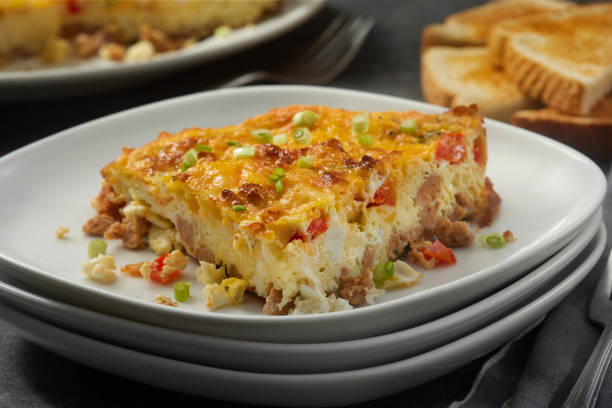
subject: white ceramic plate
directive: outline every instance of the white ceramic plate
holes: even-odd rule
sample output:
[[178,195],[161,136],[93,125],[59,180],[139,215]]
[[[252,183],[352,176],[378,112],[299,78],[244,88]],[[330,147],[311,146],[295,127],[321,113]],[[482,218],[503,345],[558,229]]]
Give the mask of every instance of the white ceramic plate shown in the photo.
[[305,344],[267,343],[214,337],[183,332],[140,323],[98,313],[39,296],[11,285],[15,279],[0,272],[0,299],[14,306],[36,318],[76,333],[124,347],[178,360],[216,367],[246,371],[276,373],[317,373],[352,370],[378,365],[407,358],[453,341],[498,320],[542,294],[551,283],[570,274],[590,254],[589,250],[582,251],[591,242],[601,223],[601,209],[570,244],[524,277],[489,297],[456,312],[419,326],[385,335],[344,342]]
[[11,70],[0,70],[0,100],[10,101],[36,99],[88,93],[111,89],[115,89],[144,82],[172,71],[211,61],[215,59],[247,49],[285,33],[301,24],[315,14],[324,4],[326,0],[293,0],[284,2],[283,7],[279,13],[249,28],[235,29],[230,36],[223,38],[210,37],[199,42],[193,46],[178,51],[161,54],[149,61],[125,63],[109,61],[97,58],[80,61],[77,65],[54,67],[35,65],[29,61],[19,63]]
[[485,328],[446,345],[414,357],[366,369],[322,374],[266,374],[227,370],[182,362],[111,345],[60,329],[0,304],[0,318],[15,326],[27,339],[63,356],[110,373],[159,387],[200,396],[246,403],[274,406],[332,406],[353,404],[386,396],[426,382],[456,369],[502,345],[539,319],[561,301],[588,273],[600,258],[606,244],[606,232],[602,223],[598,234],[591,246],[591,252],[580,266],[571,274],[543,295],[524,307]]
[[[489,231],[512,230],[519,240],[499,250],[487,250],[477,245],[456,250],[458,265],[425,272],[423,280],[414,287],[390,292],[378,298],[380,303],[374,306],[323,315],[273,317],[261,315],[262,301],[251,297],[243,306],[206,311],[200,290],[201,284],[194,283],[191,299],[177,308],[161,306],[151,302],[159,292],[171,295],[172,288],[124,276],[114,285],[101,285],[84,279],[80,272],[80,262],[86,258],[88,239],[80,231],[81,224],[94,213],[88,204],[99,188],[99,169],[118,156],[122,146],[139,146],[153,139],[161,130],[174,131],[193,126],[219,126],[235,123],[271,108],[295,103],[320,104],[359,110],[416,110],[439,113],[440,108],[409,100],[353,91],[314,87],[264,86],[210,92],[169,100],[120,113],[79,126],[23,148],[0,159],[0,218],[6,220],[0,232],[0,259],[21,269],[17,276],[72,302],[108,313],[169,327],[217,336],[276,342],[319,342],[362,338],[403,328],[440,316],[483,296],[513,280],[563,247],[599,207],[605,191],[606,181],[599,168],[583,155],[559,143],[524,130],[493,121],[487,121],[490,163],[488,172],[504,201],[498,218]],[[128,251],[114,241],[108,247],[119,265],[155,258],[149,251]],[[67,240],[57,240],[54,232],[59,225],[67,225],[72,231]],[[185,274],[193,281],[193,268]]]

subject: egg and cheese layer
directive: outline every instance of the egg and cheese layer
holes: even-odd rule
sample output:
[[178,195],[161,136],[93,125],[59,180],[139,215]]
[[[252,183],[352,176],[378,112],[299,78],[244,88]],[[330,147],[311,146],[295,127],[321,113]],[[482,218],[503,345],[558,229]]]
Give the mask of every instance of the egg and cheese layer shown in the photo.
[[280,0],[212,0],[200,1],[168,0],[0,0],[0,57],[10,59],[21,56],[39,56],[50,46],[50,42],[59,38],[69,38],[79,33],[91,33],[104,29],[106,40],[127,44],[137,40],[142,26],[147,25],[162,32],[168,38],[191,37],[198,39],[211,35],[218,26],[226,26],[236,28],[258,22],[267,15],[279,9],[281,5]]
[[[175,227],[186,250],[201,260],[227,265],[231,273],[247,281],[250,290],[265,298],[274,289],[283,295],[278,307],[299,302],[302,293],[315,291],[324,297],[337,294],[341,275],[358,276],[369,272],[374,265],[392,258],[403,246],[431,236],[431,218],[457,217],[457,208],[462,205],[461,219],[475,219],[488,208],[484,173],[486,162],[486,133],[474,109],[458,108],[442,114],[428,115],[415,112],[368,112],[369,122],[367,133],[374,143],[364,143],[352,129],[353,117],[364,113],[326,107],[295,105],[272,110],[237,125],[213,129],[187,129],[175,134],[162,132],[157,139],[138,149],[125,149],[120,157],[101,171],[106,182],[127,201],[137,200],[150,206],[150,212],[169,220]],[[319,118],[309,129],[313,139],[307,144],[301,144],[293,137],[296,127],[291,123],[295,114],[307,110],[315,112]],[[286,142],[275,145],[255,138],[252,131],[264,129],[274,135],[287,134]],[[186,153],[197,145],[206,147],[193,167],[181,169]],[[236,157],[235,149],[249,150],[252,145],[253,157]],[[414,129],[402,131],[401,123],[414,118]],[[313,161],[310,167],[297,164],[304,155]],[[280,190],[274,181],[279,168],[283,170]]]
[[169,36],[195,36],[199,38],[211,35],[216,27],[223,25],[235,28],[259,21],[266,14],[279,8],[280,0],[208,0],[204,1],[164,0],[111,0],[101,1],[79,0],[65,0],[67,7],[62,17],[64,30],[69,32],[79,28],[97,29],[106,26],[112,26],[114,35],[124,42],[134,41],[138,38],[139,29],[142,24],[147,24]]

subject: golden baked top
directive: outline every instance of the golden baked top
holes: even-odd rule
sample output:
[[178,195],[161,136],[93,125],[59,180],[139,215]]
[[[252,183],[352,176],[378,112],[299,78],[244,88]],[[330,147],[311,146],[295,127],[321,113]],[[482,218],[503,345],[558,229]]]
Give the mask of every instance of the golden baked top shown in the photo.
[[[218,208],[222,216],[228,218],[258,234],[264,234],[273,223],[294,223],[300,220],[314,220],[325,215],[321,212],[331,206],[346,214],[349,221],[364,206],[394,205],[394,179],[408,176],[401,173],[409,161],[445,161],[454,164],[466,161],[485,167],[486,161],[486,141],[481,126],[482,120],[474,108],[459,108],[439,115],[428,115],[415,112],[394,112],[364,113],[326,107],[296,105],[273,110],[245,121],[241,125],[210,129],[187,129],[175,134],[161,133],[157,139],[138,149],[125,149],[121,157],[101,170],[104,177],[129,177],[164,190],[189,202],[194,214],[201,208]],[[309,110],[312,124],[307,121],[296,126],[294,117]]]

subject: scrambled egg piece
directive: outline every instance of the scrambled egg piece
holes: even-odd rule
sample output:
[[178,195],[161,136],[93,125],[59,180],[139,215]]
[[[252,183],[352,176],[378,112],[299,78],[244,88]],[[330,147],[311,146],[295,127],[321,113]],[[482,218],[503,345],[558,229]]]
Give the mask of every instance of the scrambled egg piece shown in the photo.
[[219,284],[215,283],[206,285],[206,286],[203,290],[206,300],[206,305],[208,308],[215,309],[227,305],[235,305],[243,302],[244,297],[244,293],[247,287],[247,282],[242,279],[232,277],[232,278],[225,279]]
[[159,304],[160,304],[173,307],[177,307],[178,303],[174,301],[170,298],[162,294],[158,294],[155,298],[155,302]]
[[146,219],[154,226],[162,228],[168,228],[172,226],[171,222],[163,217],[159,215],[154,213],[150,211],[150,206],[144,202],[140,200],[132,200],[121,210],[123,214],[126,218],[130,218],[136,216],[140,216]]
[[395,272],[389,279],[385,280],[383,285],[383,289],[399,288],[404,287],[409,287],[417,283],[422,278],[422,274],[417,271],[405,262],[399,260],[394,263],[395,265]]
[[210,284],[215,284],[220,282],[226,278],[225,269],[223,266],[219,268],[214,264],[204,261],[200,261],[200,267],[196,271],[197,280],[207,285]]
[[63,226],[59,226],[56,231],[56,237],[60,239],[64,238],[66,234],[70,233],[68,228]]
[[302,314],[323,313],[339,311],[352,309],[352,307],[346,299],[338,298],[333,294],[327,296],[319,290],[317,290],[309,286],[302,284],[300,290],[300,295],[295,300],[295,307],[291,314]]
[[183,254],[180,250],[173,250],[164,261],[164,266],[162,270],[162,275],[167,268],[170,271],[178,270],[181,271],[185,269],[189,262],[189,258]]
[[116,281],[117,277],[116,273],[114,271],[116,268],[113,255],[109,255],[99,254],[98,256],[89,260],[82,262],[82,271],[85,276],[90,279],[102,283],[112,283]]
[[148,240],[149,246],[156,254],[161,255],[169,252],[174,249],[181,249],[182,247],[176,237],[176,231],[173,227],[165,228],[152,225],[149,231]]

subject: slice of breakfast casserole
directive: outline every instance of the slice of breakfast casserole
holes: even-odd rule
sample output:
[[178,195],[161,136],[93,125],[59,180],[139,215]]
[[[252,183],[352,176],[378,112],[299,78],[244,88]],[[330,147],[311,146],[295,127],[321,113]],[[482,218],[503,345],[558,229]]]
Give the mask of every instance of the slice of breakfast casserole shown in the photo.
[[[486,133],[475,107],[459,107],[445,113],[430,115],[413,112],[355,112],[321,106],[287,106],[247,120],[240,125],[211,129],[188,129],[175,134],[161,133],[156,140],[138,149],[125,148],[121,156],[102,170],[104,188],[92,203],[99,214],[85,224],[84,231],[122,239],[127,248],[143,247],[147,239],[163,249],[182,248],[201,261],[224,266],[228,276],[246,280],[247,290],[267,299],[263,310],[269,314],[302,313],[344,309],[370,301],[393,281],[393,262],[408,245],[411,260],[423,266],[454,262],[454,254],[446,247],[469,245],[475,239],[467,221],[488,226],[497,212],[500,200],[485,175],[487,158]],[[398,269],[406,269],[407,265],[397,261]]]

